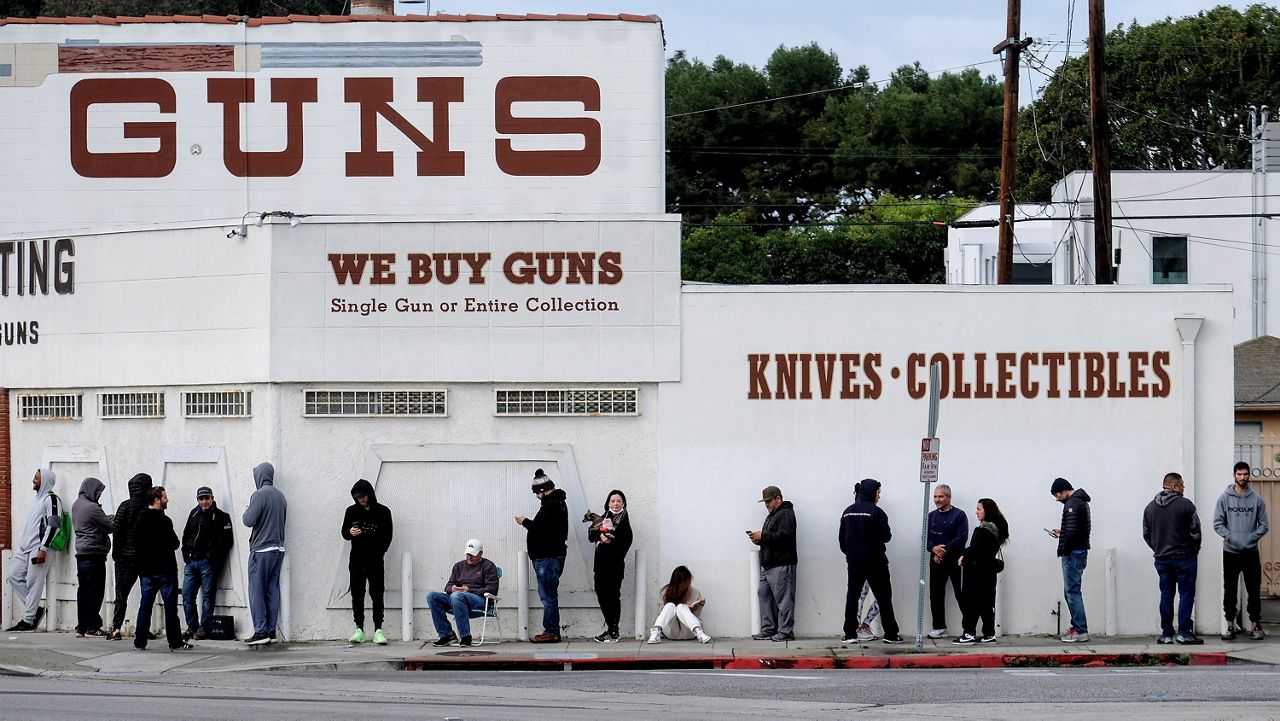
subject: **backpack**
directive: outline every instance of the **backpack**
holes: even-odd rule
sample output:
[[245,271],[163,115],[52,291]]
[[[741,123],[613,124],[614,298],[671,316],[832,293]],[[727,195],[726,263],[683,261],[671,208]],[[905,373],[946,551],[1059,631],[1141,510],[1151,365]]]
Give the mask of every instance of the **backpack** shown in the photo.
[[64,551],[69,548],[73,532],[71,515],[65,508],[57,495],[51,492],[52,508],[54,514],[58,516],[60,520],[59,530],[49,544],[49,548],[55,551]]

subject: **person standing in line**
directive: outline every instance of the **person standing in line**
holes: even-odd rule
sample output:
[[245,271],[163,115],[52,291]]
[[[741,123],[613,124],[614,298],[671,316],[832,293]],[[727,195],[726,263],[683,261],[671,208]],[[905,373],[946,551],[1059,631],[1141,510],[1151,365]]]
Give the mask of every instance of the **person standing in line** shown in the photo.
[[[183,634],[183,641],[194,639],[201,640],[207,637],[211,618],[214,610],[218,579],[233,542],[233,524],[230,516],[217,507],[211,488],[202,485],[196,492],[197,505],[191,511],[185,524],[181,547],[185,564],[182,592],[186,629]],[[197,608],[197,592],[202,596],[202,604]]]
[[23,530],[17,541],[17,548],[11,560],[12,567],[7,580],[12,587],[23,610],[21,619],[5,631],[12,632],[27,632],[37,630],[45,610],[39,603],[50,565],[52,550],[50,546],[61,527],[60,511],[52,496],[52,490],[55,485],[56,477],[52,469],[37,469],[32,480],[32,488],[36,495],[28,512]]
[[762,500],[768,513],[760,531],[749,531],[750,540],[761,548],[760,555],[761,572],[757,587],[761,616],[761,632],[751,637],[756,640],[768,639],[777,642],[794,640],[794,605],[798,558],[796,545],[797,525],[792,503],[785,500],[779,487],[771,485],[762,490]]
[[349,561],[350,588],[355,631],[349,640],[353,645],[366,641],[364,629],[364,602],[366,581],[371,602],[374,628],[373,640],[376,645],[385,645],[387,640],[382,628],[384,617],[384,557],[393,540],[393,520],[391,510],[377,501],[373,485],[365,479],[359,479],[350,490],[354,503],[346,509],[341,529],[342,537],[351,542]]
[[884,632],[883,643],[897,644],[902,642],[892,603],[892,589],[886,547],[892,536],[887,514],[877,506],[882,486],[878,480],[868,478],[861,481],[855,488],[856,501],[842,512],[838,543],[847,560],[848,582],[842,643],[858,643],[858,600],[864,583],[868,583],[880,607]]
[[[153,486],[152,478],[147,473],[137,473],[128,482],[129,498],[118,505],[113,520],[113,539],[112,556],[114,564],[115,594],[112,625],[106,637],[109,641],[123,639],[122,631],[127,612],[128,598],[138,579],[136,552],[132,538],[133,530],[138,516],[148,505],[146,498],[148,492]],[[139,632],[150,634],[149,630],[144,629]]]
[[188,650],[195,647],[183,640],[177,606],[178,598],[177,564],[174,552],[180,548],[180,542],[165,511],[170,501],[165,487],[155,486],[147,492],[148,506],[138,515],[132,535],[136,551],[137,569],[141,590],[141,597],[134,643],[135,649],[146,650],[152,613],[157,592],[162,600],[165,619],[166,640],[171,651]]
[[[997,554],[1009,537],[1008,523],[995,501],[989,498],[983,498],[978,501],[975,512],[979,525],[974,531],[968,547],[957,561],[963,572],[962,634],[952,642],[958,645],[978,643],[996,643],[998,639],[995,634],[995,604],[998,573],[1003,570],[1003,560],[997,558]],[[982,625],[982,634],[979,638],[976,633],[979,619]]]
[[930,554],[930,604],[933,629],[927,633],[929,638],[938,639],[947,636],[946,609],[946,587],[949,580],[954,595],[963,615],[962,578],[957,558],[963,553],[968,532],[968,521],[965,513],[952,505],[952,491],[948,484],[938,484],[933,491],[933,500],[936,510],[930,512],[927,519],[928,531],[927,549]]
[[543,632],[530,639],[531,643],[560,643],[560,621],[558,605],[558,587],[567,554],[568,516],[566,496],[541,469],[536,469],[531,489],[540,502],[540,507],[534,518],[515,515],[515,522],[527,530],[527,549],[536,573],[539,597],[543,605]]
[[75,545],[77,572],[77,623],[75,629],[77,638],[105,635],[101,610],[105,591],[106,569],[106,559],[111,547],[110,535],[113,525],[113,517],[106,514],[99,501],[105,486],[99,479],[88,477],[83,480],[76,500],[72,505],[71,511],[75,536]]
[[1243,575],[1252,640],[1261,640],[1265,637],[1261,625],[1261,607],[1260,598],[1261,566],[1258,542],[1270,530],[1265,502],[1250,486],[1250,465],[1239,461],[1234,468],[1234,481],[1219,498],[1216,505],[1213,524],[1215,532],[1223,538],[1224,610],[1228,626],[1222,640],[1234,640],[1240,628],[1235,624],[1238,611],[1238,579]]
[[[1194,503],[1183,496],[1185,487],[1181,474],[1169,473],[1163,478],[1162,489],[1146,507],[1143,516],[1143,539],[1152,550],[1160,589],[1159,611],[1162,634],[1156,643],[1167,644],[1199,645],[1204,642],[1193,633],[1192,620],[1199,553],[1202,540],[1201,526]],[[1173,623],[1175,589],[1179,598],[1176,635]]]
[[621,490],[613,489],[607,496],[605,513],[599,527],[590,529],[588,533],[588,539],[596,544],[594,560],[594,581],[597,598],[607,629],[594,639],[599,643],[614,643],[620,640],[621,586],[624,577],[626,556],[633,542],[633,536],[625,495]]
[[274,467],[265,461],[252,469],[256,488],[242,517],[243,524],[251,529],[248,565],[249,601],[255,632],[244,641],[250,645],[261,645],[275,642],[281,602],[279,583],[285,548],[285,532],[287,504],[284,494],[274,487]]
[[1090,496],[1084,489],[1074,489],[1071,483],[1060,476],[1054,480],[1051,486],[1051,494],[1064,505],[1060,527],[1051,531],[1052,535],[1058,539],[1057,555],[1060,559],[1064,583],[1064,597],[1070,613],[1071,623],[1068,632],[1059,638],[1064,643],[1086,642],[1090,640],[1081,586],[1083,573],[1087,565],[1091,529]]

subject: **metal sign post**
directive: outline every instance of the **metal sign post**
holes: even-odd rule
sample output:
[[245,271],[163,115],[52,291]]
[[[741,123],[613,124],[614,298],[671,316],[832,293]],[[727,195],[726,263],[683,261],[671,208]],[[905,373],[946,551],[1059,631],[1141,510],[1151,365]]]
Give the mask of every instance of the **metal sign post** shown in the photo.
[[924,487],[921,533],[919,575],[917,626],[915,649],[919,652],[923,651],[924,629],[924,610],[926,598],[926,575],[929,555],[928,544],[928,515],[930,511],[931,493],[931,484],[938,480],[939,440],[936,436],[938,415],[940,364],[931,364],[929,376],[929,387],[928,432],[921,445],[920,479]]

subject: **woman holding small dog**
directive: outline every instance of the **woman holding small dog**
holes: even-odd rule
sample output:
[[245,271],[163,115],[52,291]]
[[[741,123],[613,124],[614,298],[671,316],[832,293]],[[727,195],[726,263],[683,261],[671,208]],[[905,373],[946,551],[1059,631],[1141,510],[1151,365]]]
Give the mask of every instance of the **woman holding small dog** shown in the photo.
[[660,595],[663,607],[654,623],[647,641],[650,645],[660,643],[663,636],[673,640],[694,637],[701,643],[708,643],[713,640],[703,629],[698,614],[705,605],[706,600],[697,589],[692,586],[693,576],[687,567],[680,565],[673,570],[669,583],[661,588]]
[[626,497],[622,491],[615,489],[608,493],[605,512],[588,532],[589,540],[595,543],[594,577],[596,594],[607,629],[595,638],[596,642],[607,643],[616,642],[620,639],[619,626],[621,609],[620,590],[624,575],[626,556],[633,542],[632,529],[626,509]]

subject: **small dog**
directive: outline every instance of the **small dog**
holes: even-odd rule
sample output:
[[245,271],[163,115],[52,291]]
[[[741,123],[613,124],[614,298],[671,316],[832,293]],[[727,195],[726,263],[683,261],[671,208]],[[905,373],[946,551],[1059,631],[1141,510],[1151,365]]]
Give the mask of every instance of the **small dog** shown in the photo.
[[612,538],[612,534],[613,526],[611,521],[605,517],[591,511],[587,511],[583,517],[582,522],[591,524],[590,530],[595,531],[600,531],[601,535]]

